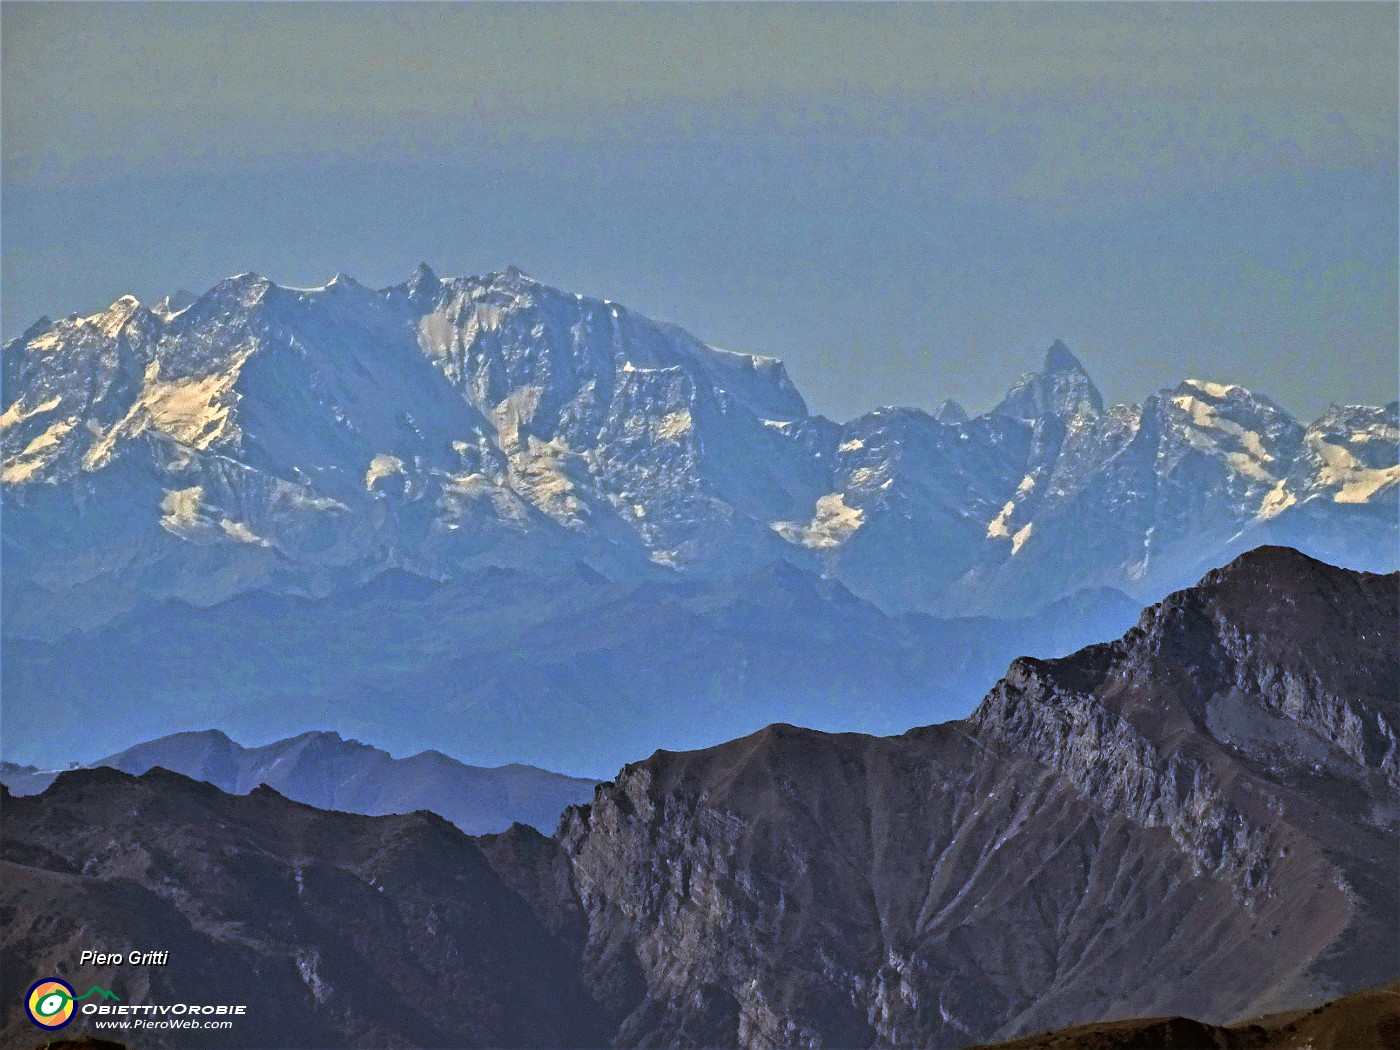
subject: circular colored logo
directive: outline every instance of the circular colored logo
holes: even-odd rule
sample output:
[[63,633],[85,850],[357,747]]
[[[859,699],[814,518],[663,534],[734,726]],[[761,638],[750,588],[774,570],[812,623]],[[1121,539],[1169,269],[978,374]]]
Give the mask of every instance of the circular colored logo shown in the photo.
[[37,982],[31,986],[26,999],[26,1006],[30,1019],[35,1025],[47,1029],[57,1029],[66,1026],[71,1020],[74,1013],[74,989],[65,982],[56,978],[48,978]]

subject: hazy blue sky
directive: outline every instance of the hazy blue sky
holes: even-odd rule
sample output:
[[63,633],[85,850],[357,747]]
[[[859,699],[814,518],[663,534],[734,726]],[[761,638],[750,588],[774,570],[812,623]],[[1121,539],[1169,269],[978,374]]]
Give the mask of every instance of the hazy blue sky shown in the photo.
[[338,270],[374,285],[400,282],[421,259],[446,275],[518,266],[559,287],[611,297],[719,345],[783,356],[815,408],[842,418],[882,403],[931,405],[949,394],[982,409],[1057,336],[1075,347],[1112,400],[1130,400],[1189,375],[1247,383],[1310,415],[1332,400],[1378,402],[1397,396],[1397,5],[472,5],[3,4],[3,329],[8,338],[39,315],[94,311],[127,291],[147,300],[251,269],[287,284],[321,284]]

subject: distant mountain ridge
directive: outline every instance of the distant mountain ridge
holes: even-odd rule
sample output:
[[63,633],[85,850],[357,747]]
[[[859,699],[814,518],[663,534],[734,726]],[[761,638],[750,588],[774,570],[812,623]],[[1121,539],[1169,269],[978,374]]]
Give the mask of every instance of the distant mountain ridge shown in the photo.
[[[1262,394],[1195,379],[1130,406],[1107,406],[1081,362],[1058,341],[991,411],[880,409],[842,425],[810,412],[779,361],[720,349],[614,303],[553,289],[516,270],[445,280],[422,266],[404,283],[375,291],[341,275],[319,289],[289,289],[250,273],[149,308],[127,296],[99,315],[42,321],[3,347],[0,425],[7,758],[66,757],[49,705],[112,712],[101,746],[209,725],[264,738],[331,724],[403,751],[433,747],[600,773],[656,746],[698,747],[780,721],[877,732],[966,713],[1015,654],[1054,656],[1121,631],[1125,593],[1139,608],[1259,543],[1285,543],[1337,564],[1384,571],[1397,565],[1400,422],[1396,406],[1337,408],[1306,427]],[[1050,644],[1054,620],[1078,601],[1080,610]],[[263,609],[280,633],[237,619]],[[1099,616],[1081,605],[1086,592],[1108,597]]]
[[[499,833],[519,821],[551,834],[564,808],[590,800],[596,782],[517,764],[493,768],[471,767],[434,750],[398,759],[384,751],[330,732],[313,732],[247,749],[217,730],[176,733],[132,747],[92,763],[140,776],[156,766],[200,780],[233,794],[245,794],[264,784],[291,799],[326,809],[373,815],[433,811],[469,834]],[[22,796],[42,792],[58,773],[6,765],[0,776],[13,795]]]
[[[1392,930],[1400,905],[1392,858],[1400,823],[1400,657],[1394,645],[1400,578],[1336,569],[1284,548],[1254,550],[1148,610],[1122,638],[1055,660],[1018,659],[970,719],[880,738],[776,726],[701,752],[660,752],[626,767],[547,837],[523,826],[473,840],[429,814],[374,818],[316,811],[263,788],[239,797],[158,769],[139,778],[108,769],[64,773],[40,796],[5,799],[0,949],[48,974],[118,981],[125,994],[177,996],[216,973],[229,990],[261,989],[260,1008],[235,1045],[742,1046],[961,1046],[1116,1018],[1192,1016],[1205,1023],[1166,1028],[1188,1034],[1278,1010],[1302,1010],[1400,977]],[[194,964],[134,975],[75,970],[73,942],[162,938]],[[26,1031],[20,1003],[24,973],[0,971],[0,1033]],[[1293,1031],[1325,1035],[1346,1022],[1323,1013]]]
[[99,315],[40,321],[3,348],[4,541],[16,628],[51,633],[108,619],[143,596],[178,596],[205,605],[254,588],[313,594],[394,566],[433,578],[464,578],[486,566],[590,564],[613,580],[655,574],[660,566],[700,575],[745,570],[781,557],[830,574],[886,609],[1022,615],[1086,586],[1113,586],[1149,601],[1261,542],[1284,542],[1357,568],[1395,565],[1398,407],[1339,407],[1306,427],[1267,398],[1236,386],[1190,380],[1132,406],[1107,406],[1075,355],[1057,341],[992,411],[970,420],[960,408],[878,410],[842,425],[810,413],[778,360],[717,349],[614,303],[555,290],[513,269],[480,277],[441,279],[424,265],[403,284],[375,291],[339,275],[321,289],[287,289],[252,273],[225,279],[200,297],[144,306],[128,295]]

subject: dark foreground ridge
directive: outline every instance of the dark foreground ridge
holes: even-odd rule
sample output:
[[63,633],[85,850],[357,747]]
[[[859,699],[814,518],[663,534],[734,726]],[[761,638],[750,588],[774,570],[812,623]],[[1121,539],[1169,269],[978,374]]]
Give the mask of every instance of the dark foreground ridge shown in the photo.
[[[656,754],[597,789],[592,805],[567,810],[553,839],[522,827],[473,839],[431,814],[370,818],[315,810],[264,788],[240,797],[159,769],[136,778],[110,769],[65,773],[41,796],[3,799],[3,957],[27,962],[0,972],[1,1041],[31,1037],[18,1004],[27,983],[44,974],[108,983],[132,1003],[209,994],[250,1007],[234,1032],[182,1033],[178,1046],[962,1046],[1116,1018],[1189,1016],[1208,1026],[1321,1003],[1397,979],[1395,843],[1400,827],[1400,673],[1395,642],[1400,578],[1335,569],[1286,549],[1264,548],[1155,605],[1121,640],[1056,660],[1018,660],[970,719],[883,738],[775,727],[706,751]],[[106,943],[169,949],[169,967],[76,969],[78,950]]]
[[[248,1005],[248,1013],[231,1032],[200,1033],[132,1034],[137,1046],[212,1045],[244,1047],[601,1045],[606,1039],[570,953],[493,869],[479,843],[432,813],[371,818],[325,811],[290,801],[266,786],[240,797],[159,768],[137,777],[105,767],[62,774],[42,796],[5,799],[4,855],[5,959],[29,961],[37,974],[78,975],[116,991],[124,1003],[216,1002]],[[158,944],[171,955],[168,967],[74,968],[81,948]],[[18,1004],[35,978],[8,964],[0,980],[7,1002]],[[30,1027],[21,1010],[7,1006],[5,1046]],[[543,839],[519,825],[517,835]]]
[[1355,993],[1309,1011],[1297,1011],[1257,1018],[1226,1027],[1180,1018],[1139,1019],[1081,1026],[986,1047],[982,1050],[1165,1050],[1282,1050],[1305,1047],[1309,1050],[1387,1050],[1400,1045],[1400,983],[1385,988]]

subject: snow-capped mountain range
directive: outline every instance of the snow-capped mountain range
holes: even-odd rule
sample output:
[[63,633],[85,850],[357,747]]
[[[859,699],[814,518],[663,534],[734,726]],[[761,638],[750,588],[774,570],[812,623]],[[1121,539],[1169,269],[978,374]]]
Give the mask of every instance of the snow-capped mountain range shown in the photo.
[[444,581],[492,567],[563,567],[582,562],[612,579],[742,572],[781,558],[830,576],[887,610],[1019,615],[1088,586],[1113,586],[1148,601],[1261,542],[1285,543],[1337,563],[1382,570],[1396,565],[1397,407],[1337,407],[1305,426],[1261,393],[1194,379],[1128,406],[1107,406],[1080,363],[1061,342],[989,412],[970,419],[960,407],[880,409],[844,424],[810,413],[779,360],[720,350],[614,303],[555,290],[513,269],[483,277],[441,279],[423,265],[404,283],[376,291],[340,275],[320,289],[290,289],[250,273],[147,307],[128,295],[98,315],[40,321],[3,348],[4,529],[8,630],[39,637],[105,622],[146,598],[179,598],[202,606],[257,589],[313,596],[393,568]]

